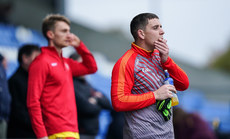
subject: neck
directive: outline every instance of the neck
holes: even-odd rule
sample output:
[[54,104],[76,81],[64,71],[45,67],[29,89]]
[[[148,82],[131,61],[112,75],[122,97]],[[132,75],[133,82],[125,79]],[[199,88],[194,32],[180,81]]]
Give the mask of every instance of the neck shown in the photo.
[[142,41],[135,41],[134,43],[140,47],[148,51],[153,51],[155,49],[149,46],[145,43]]
[[62,49],[54,46],[59,56],[61,57],[62,51]]
[[62,48],[58,47],[55,45],[53,44],[55,43],[49,43],[49,47],[54,47],[56,50],[59,56],[61,56],[62,52]]
[[26,71],[28,71],[29,65],[25,64],[21,64],[21,67]]

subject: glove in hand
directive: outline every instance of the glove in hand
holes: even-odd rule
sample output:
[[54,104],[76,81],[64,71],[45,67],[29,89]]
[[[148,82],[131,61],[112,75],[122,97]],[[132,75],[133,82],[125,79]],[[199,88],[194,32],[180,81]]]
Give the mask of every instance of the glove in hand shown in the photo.
[[160,111],[165,120],[166,121],[170,120],[171,116],[171,103],[172,103],[170,98],[164,100],[158,101],[157,102],[157,110]]

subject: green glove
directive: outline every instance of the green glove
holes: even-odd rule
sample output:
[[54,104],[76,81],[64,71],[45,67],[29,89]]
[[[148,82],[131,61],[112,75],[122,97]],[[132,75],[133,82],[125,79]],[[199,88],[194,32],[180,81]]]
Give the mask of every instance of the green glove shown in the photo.
[[164,100],[158,101],[157,102],[157,110],[160,111],[165,120],[166,121],[170,120],[171,116],[171,110],[170,112],[171,106],[171,99],[169,98]]

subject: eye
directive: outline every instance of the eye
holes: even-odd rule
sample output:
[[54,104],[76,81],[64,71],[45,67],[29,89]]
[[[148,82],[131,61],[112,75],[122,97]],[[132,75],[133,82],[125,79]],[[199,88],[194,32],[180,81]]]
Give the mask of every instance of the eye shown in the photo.
[[159,25],[157,25],[152,27],[154,28],[152,29],[157,30],[159,27]]
[[152,29],[156,30],[163,27],[161,26],[163,25],[156,25],[152,27],[154,28]]
[[68,33],[70,31],[68,29],[64,29],[63,28],[62,33]]

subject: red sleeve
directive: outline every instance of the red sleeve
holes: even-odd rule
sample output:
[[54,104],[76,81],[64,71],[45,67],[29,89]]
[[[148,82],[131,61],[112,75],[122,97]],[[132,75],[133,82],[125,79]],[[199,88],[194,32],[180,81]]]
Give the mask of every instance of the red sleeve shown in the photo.
[[97,65],[95,60],[92,54],[84,44],[85,43],[81,42],[79,47],[76,48],[76,49],[78,53],[82,57],[83,61],[80,63],[71,59],[67,59],[67,60],[72,71],[73,76],[80,76],[88,74],[95,73],[97,70]]
[[153,92],[149,92],[142,94],[132,94],[131,92],[134,82],[134,66],[136,55],[132,50],[129,50],[123,57],[118,60],[113,69],[112,76],[111,94],[111,98],[113,107],[116,111],[130,111],[140,109],[151,105],[155,103],[156,101]]
[[[28,110],[30,117],[32,126],[35,133],[38,138],[41,137],[47,136],[47,133],[44,124],[43,120],[42,115],[40,100],[44,84],[45,84],[46,76],[47,78],[48,69],[47,65],[42,63],[39,63],[39,61],[33,61],[29,69],[28,87],[27,94],[27,104]],[[42,69],[41,67],[42,65]]]
[[177,90],[182,91],[186,90],[189,86],[189,80],[187,74],[172,60],[169,56],[167,60],[165,63],[162,63],[163,69],[167,69],[170,75],[174,80],[174,86],[175,86]]

